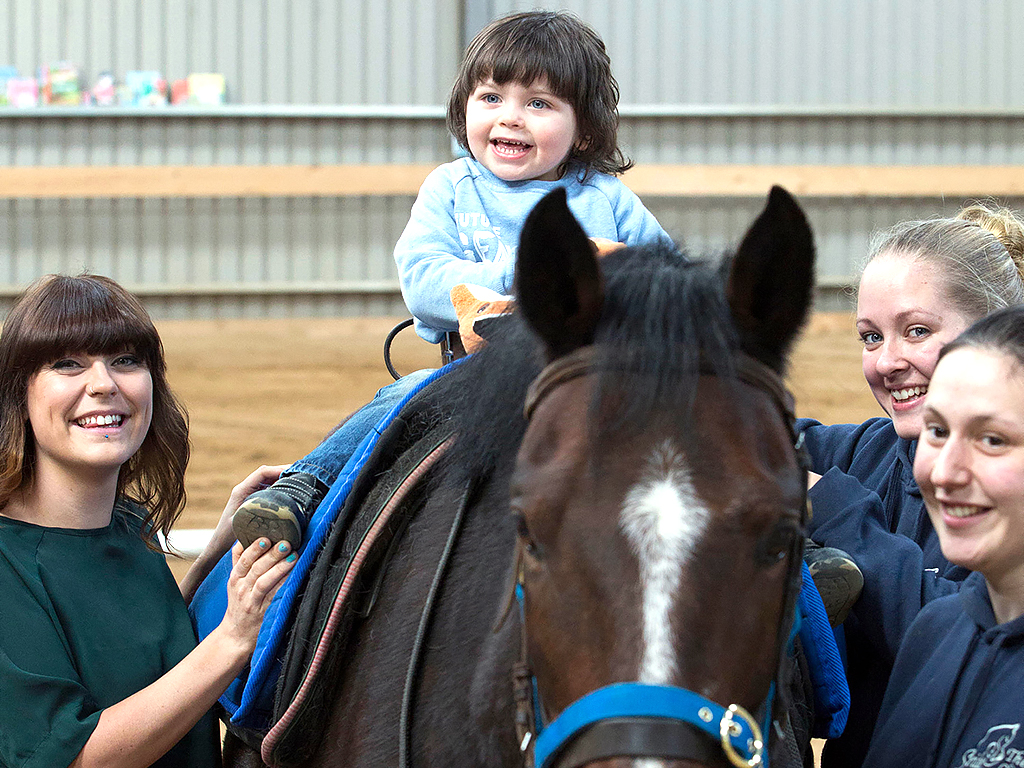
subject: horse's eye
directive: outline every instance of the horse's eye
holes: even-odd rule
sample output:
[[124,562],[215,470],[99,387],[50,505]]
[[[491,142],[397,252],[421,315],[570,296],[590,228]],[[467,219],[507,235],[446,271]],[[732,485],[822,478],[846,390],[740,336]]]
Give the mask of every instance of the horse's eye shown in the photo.
[[519,511],[513,511],[513,516],[516,526],[517,535],[521,541],[525,552],[531,556],[537,556],[537,547],[531,536],[523,513]]
[[757,559],[762,566],[769,567],[783,560],[793,548],[794,540],[798,533],[796,526],[787,520],[776,524],[759,542],[757,554]]

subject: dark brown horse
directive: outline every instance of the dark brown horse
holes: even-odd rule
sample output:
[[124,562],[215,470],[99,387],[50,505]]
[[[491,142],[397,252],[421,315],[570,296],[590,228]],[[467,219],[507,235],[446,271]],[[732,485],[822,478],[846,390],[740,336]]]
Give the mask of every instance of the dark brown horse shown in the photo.
[[[310,736],[311,766],[520,766],[538,750],[546,765],[627,764],[640,755],[647,765],[758,765],[757,729],[784,714],[774,690],[787,682],[786,646],[798,571],[806,478],[794,447],[789,400],[780,379],[790,346],[807,314],[813,283],[813,243],[805,218],[788,193],[776,188],[736,252],[723,266],[690,260],[676,251],[656,247],[621,250],[599,262],[559,193],[551,193],[532,213],[523,231],[517,266],[518,310],[485,348],[433,385],[432,395],[452,409],[453,446],[431,471],[421,507],[397,542],[371,612],[354,626],[322,729]],[[764,735],[776,765],[798,763],[806,754],[806,740],[786,744],[772,725]],[[246,764],[238,744],[228,741],[228,764]],[[521,601],[507,599],[518,580]]]

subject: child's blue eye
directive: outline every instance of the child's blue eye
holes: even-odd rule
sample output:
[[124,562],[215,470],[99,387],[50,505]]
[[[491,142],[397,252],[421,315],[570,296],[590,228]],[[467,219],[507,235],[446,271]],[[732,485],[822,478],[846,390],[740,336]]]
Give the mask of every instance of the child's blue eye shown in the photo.
[[530,107],[537,109],[542,109],[548,106],[547,102],[540,99],[535,99],[530,102]]
[[494,104],[499,103],[500,99],[496,94],[485,94],[482,98],[483,102],[490,104]]

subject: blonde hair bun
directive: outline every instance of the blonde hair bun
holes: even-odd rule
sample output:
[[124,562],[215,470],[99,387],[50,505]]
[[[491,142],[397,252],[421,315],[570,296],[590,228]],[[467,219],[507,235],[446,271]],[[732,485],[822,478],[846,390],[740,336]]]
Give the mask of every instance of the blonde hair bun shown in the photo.
[[975,202],[961,209],[956,218],[972,222],[994,235],[1005,247],[1017,268],[1019,274],[1024,278],[1024,222],[1016,212],[1004,206],[988,202]]

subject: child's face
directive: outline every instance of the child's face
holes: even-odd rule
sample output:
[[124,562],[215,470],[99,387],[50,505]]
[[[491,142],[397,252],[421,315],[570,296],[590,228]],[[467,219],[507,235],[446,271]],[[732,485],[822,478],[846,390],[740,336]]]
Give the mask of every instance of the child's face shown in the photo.
[[500,178],[507,181],[538,180],[555,181],[559,176],[559,166],[565,161],[577,138],[577,123],[573,106],[549,92],[546,79],[539,79],[528,85],[512,82],[499,85],[490,80],[481,82],[469,96],[466,109],[467,136],[470,150],[474,158]]

